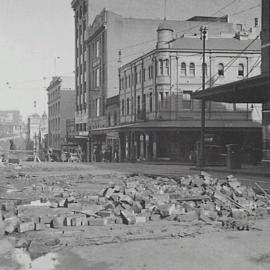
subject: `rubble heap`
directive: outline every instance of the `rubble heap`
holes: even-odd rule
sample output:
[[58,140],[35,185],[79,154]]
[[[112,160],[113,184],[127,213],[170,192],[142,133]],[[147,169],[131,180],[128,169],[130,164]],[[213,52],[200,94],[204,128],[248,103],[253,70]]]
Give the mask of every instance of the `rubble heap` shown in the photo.
[[223,180],[215,178],[206,173],[200,175],[183,177],[179,181],[163,177],[131,176],[123,178],[120,184],[113,183],[96,194],[83,194],[72,191],[72,185],[65,183],[65,188],[54,185],[49,186],[44,183],[40,185],[33,185],[32,189],[43,196],[39,199],[26,204],[16,201],[2,201],[2,213],[4,221],[0,215],[0,231],[7,233],[18,232],[24,232],[32,230],[42,230],[47,227],[54,228],[60,228],[64,226],[104,226],[108,224],[133,224],[165,220],[183,222],[191,222],[200,220],[207,224],[220,224],[226,229],[249,230],[251,220],[270,214],[270,196],[261,188],[263,195],[256,194],[252,188],[244,186],[232,175]]

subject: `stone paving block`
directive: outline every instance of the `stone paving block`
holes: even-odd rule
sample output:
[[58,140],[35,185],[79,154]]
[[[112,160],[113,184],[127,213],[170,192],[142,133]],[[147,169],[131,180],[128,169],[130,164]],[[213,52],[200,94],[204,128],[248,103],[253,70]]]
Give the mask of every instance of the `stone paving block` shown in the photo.
[[97,215],[101,217],[110,217],[111,215],[111,211],[102,210],[102,211],[97,212]]
[[130,196],[126,195],[121,195],[120,198],[121,201],[126,203],[130,205],[134,204],[133,203],[133,200]]
[[88,221],[88,225],[91,226],[104,226],[108,224],[108,222],[107,218],[89,218]]
[[145,216],[135,216],[136,224],[139,223],[146,223],[147,220]]
[[72,218],[71,219],[71,226],[83,226],[87,225],[87,220],[86,216],[77,216]]
[[63,216],[57,216],[53,218],[51,225],[52,228],[60,228],[64,226],[64,221],[65,217]]
[[46,225],[42,223],[35,223],[35,225],[34,230],[37,231],[45,230],[46,229]]
[[18,228],[18,232],[21,233],[35,230],[35,223],[32,221],[27,222],[19,223]]
[[141,213],[142,209],[142,206],[140,202],[136,201],[135,200],[132,206],[132,210],[133,208],[134,213],[138,214]]
[[134,214],[131,212],[126,210],[122,210],[121,213],[122,217],[123,215],[124,224],[131,225],[129,224],[134,224],[136,223],[136,219]]
[[175,209],[175,204],[164,204],[166,205],[162,205],[158,207],[160,214],[161,217],[166,217],[172,215],[172,214]]

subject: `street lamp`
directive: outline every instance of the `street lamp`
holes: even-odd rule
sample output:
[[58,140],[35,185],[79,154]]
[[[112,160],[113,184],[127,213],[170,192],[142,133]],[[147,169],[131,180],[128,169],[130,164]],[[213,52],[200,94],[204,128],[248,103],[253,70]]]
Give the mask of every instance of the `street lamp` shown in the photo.
[[[199,165],[200,167],[204,167],[205,163],[205,101],[203,98],[201,101],[201,127],[200,146]],[[205,66],[206,68],[205,57],[205,45],[207,37],[208,27],[205,25],[200,26],[201,38],[203,42],[203,53],[202,72],[202,89],[204,92],[205,88],[205,77],[206,73]]]

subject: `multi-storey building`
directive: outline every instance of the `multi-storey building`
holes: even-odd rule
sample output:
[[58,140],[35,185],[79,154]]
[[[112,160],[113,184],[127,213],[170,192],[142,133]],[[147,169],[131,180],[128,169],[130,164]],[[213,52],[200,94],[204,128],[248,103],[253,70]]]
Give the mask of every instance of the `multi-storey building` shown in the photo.
[[54,149],[60,149],[61,144],[65,143],[66,131],[66,119],[74,118],[75,110],[75,100],[74,77],[53,77],[51,82],[47,89],[48,101],[48,146]]
[[[120,139],[120,152],[121,158],[126,160],[135,159],[156,159],[160,158],[173,160],[188,161],[196,149],[196,143],[200,137],[200,123],[201,112],[200,101],[190,99],[192,93],[202,88],[202,43],[198,35],[184,35],[174,40],[173,30],[169,22],[165,21],[159,25],[157,32],[157,43],[155,49],[124,65],[119,69],[120,89],[120,126],[118,130]],[[260,73],[260,61],[261,55],[259,39],[250,39],[247,33],[225,34],[217,35],[210,34],[206,43],[206,69],[207,87],[224,84],[235,80],[239,80],[256,75]],[[223,147],[229,143],[237,143],[248,148],[252,146],[260,148],[260,124],[253,119],[252,108],[246,104],[230,104],[210,102],[207,104],[206,121],[207,138],[217,145]]]
[[88,123],[88,113],[89,109],[88,102],[88,93],[87,80],[88,74],[87,67],[88,63],[86,46],[85,42],[86,38],[86,34],[88,23],[88,0],[72,0],[72,7],[74,11],[75,25],[75,97],[74,101],[76,106],[75,107],[75,133],[76,142],[81,145],[84,150],[87,151]]

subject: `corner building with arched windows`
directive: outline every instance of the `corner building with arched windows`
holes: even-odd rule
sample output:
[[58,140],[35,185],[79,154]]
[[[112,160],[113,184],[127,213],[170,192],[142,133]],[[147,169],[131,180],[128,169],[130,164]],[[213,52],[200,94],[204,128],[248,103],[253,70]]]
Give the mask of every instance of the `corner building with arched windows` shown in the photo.
[[[201,116],[201,101],[191,99],[191,93],[202,89],[202,41],[200,37],[200,21],[197,28],[193,29],[194,34],[186,34],[182,31],[181,36],[176,36],[173,29],[168,21],[164,20],[157,28],[156,48],[126,64],[120,67],[119,74],[120,123],[118,128],[120,140],[120,157],[121,161],[130,160],[166,160],[184,162],[194,161],[196,157],[197,143],[200,138]],[[261,55],[259,34],[259,30],[253,31],[212,34],[207,35],[205,56],[206,60],[206,88],[223,84],[233,81],[240,80],[260,74],[260,63]],[[260,127],[261,115],[261,109],[259,105],[253,104],[229,104],[217,102],[207,102],[206,107],[206,126],[207,162],[219,162],[220,154],[226,151],[226,144],[240,144],[247,153],[245,162],[249,162],[249,149],[261,149],[261,131]],[[201,24],[208,24],[204,20]],[[212,23],[211,27],[215,27]]]

